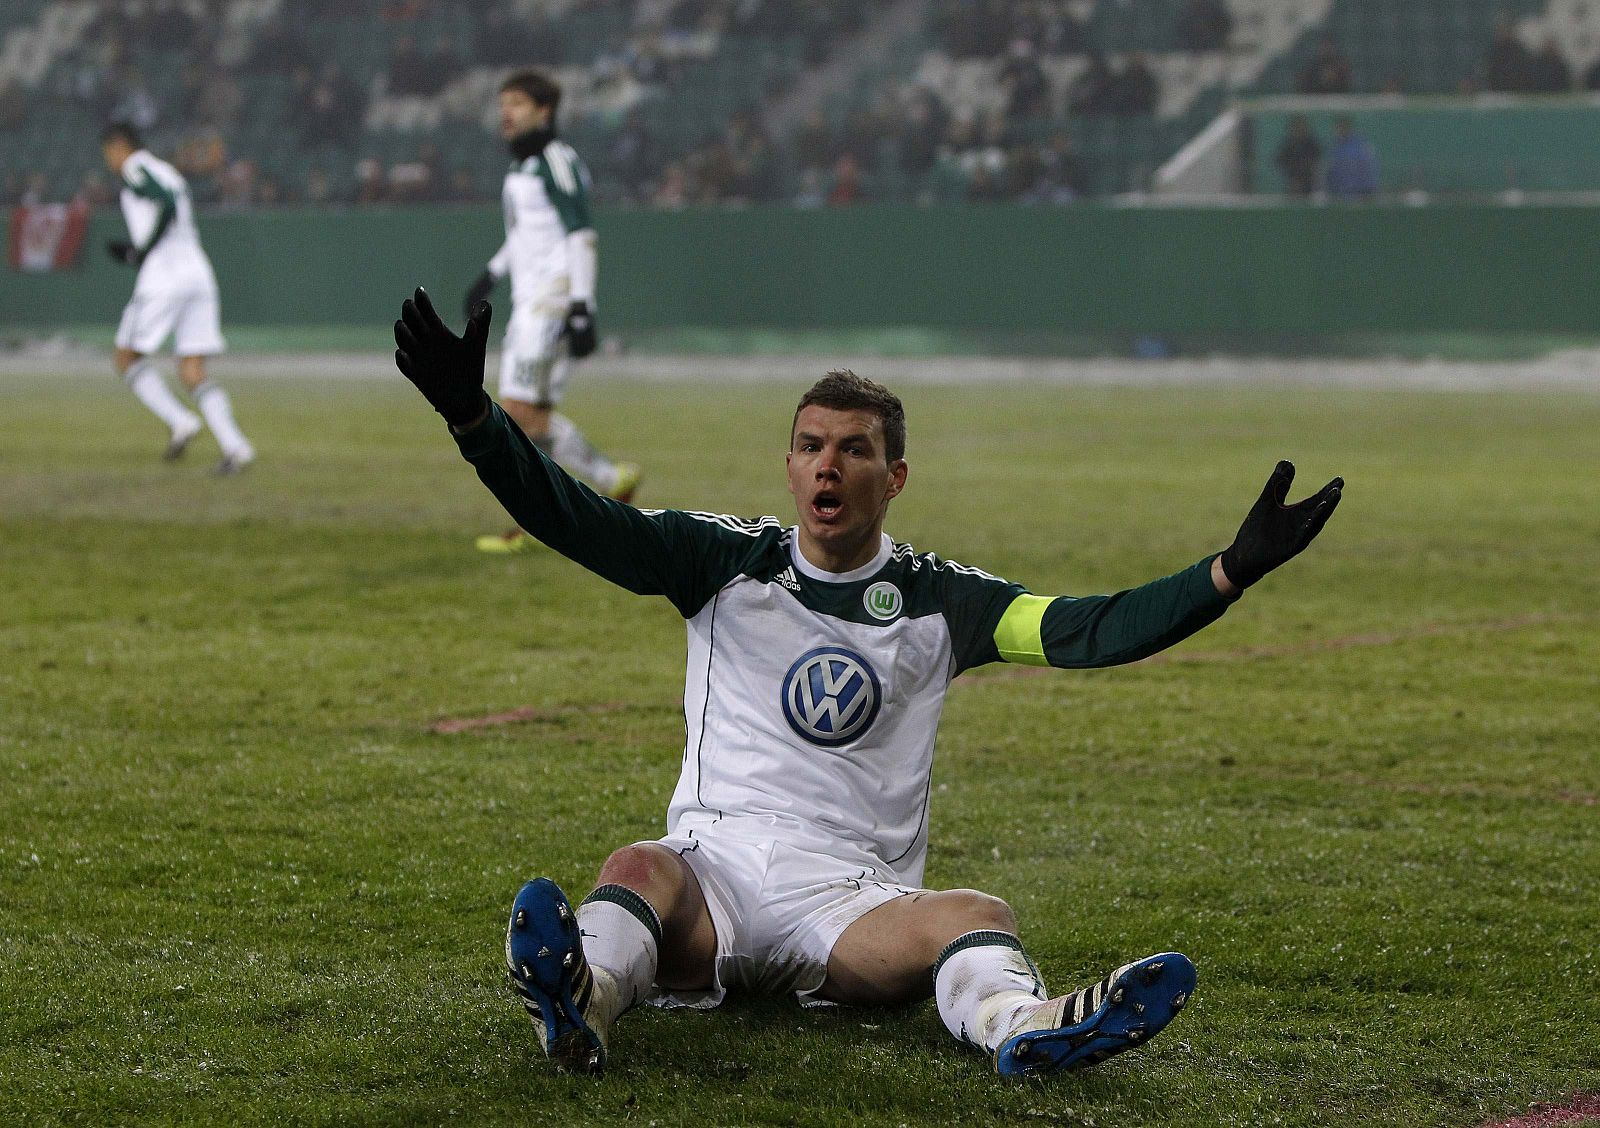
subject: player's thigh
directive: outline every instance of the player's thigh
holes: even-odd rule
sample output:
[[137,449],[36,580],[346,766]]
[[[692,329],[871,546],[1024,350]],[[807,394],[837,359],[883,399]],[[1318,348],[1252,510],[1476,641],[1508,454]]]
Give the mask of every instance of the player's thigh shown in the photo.
[[221,332],[219,297],[215,291],[201,290],[184,296],[176,312],[174,322],[174,350],[180,358],[214,356],[226,351],[226,344]]
[[503,342],[498,398],[549,407],[558,404],[564,395],[567,365],[566,348],[561,334],[562,320],[533,306],[523,306],[514,311]]
[[171,294],[157,293],[136,293],[126,305],[120,318],[114,344],[119,349],[147,355],[158,351],[176,326],[180,305]]
[[927,997],[932,991],[932,966],[948,943],[972,931],[992,930],[1016,934],[1016,918],[1005,901],[974,890],[921,891],[891,900],[871,910],[849,926],[832,948],[828,959],[827,978],[817,995],[834,1003],[885,1004],[908,1002]]
[[718,945],[717,933],[699,877],[677,850],[657,842],[640,842],[614,852],[601,869],[597,884],[619,884],[639,894],[657,911],[662,929],[656,982],[667,989],[702,990],[712,985]]

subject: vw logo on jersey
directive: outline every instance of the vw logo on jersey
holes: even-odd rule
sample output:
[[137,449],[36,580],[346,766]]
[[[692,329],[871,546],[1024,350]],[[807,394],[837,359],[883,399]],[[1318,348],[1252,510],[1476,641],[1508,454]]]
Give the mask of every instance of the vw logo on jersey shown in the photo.
[[793,730],[809,742],[827,747],[836,747],[856,739],[872,725],[879,711],[882,695],[878,678],[865,658],[845,648],[828,646],[809,650],[791,666],[784,679],[782,697],[783,714]]
[[882,581],[869,586],[864,595],[864,607],[873,617],[883,621],[891,620],[899,614],[903,601],[900,591],[893,583]]

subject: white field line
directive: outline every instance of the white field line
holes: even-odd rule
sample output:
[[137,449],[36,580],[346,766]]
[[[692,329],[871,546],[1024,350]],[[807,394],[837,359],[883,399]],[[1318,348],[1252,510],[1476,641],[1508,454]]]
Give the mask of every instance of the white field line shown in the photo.
[[[911,383],[942,384],[1029,383],[1089,386],[1153,387],[1193,385],[1264,385],[1457,391],[1563,390],[1600,393],[1600,351],[1574,350],[1532,360],[1483,362],[1386,359],[1287,359],[1218,357],[1147,360],[1121,358],[891,357],[836,355],[768,356],[618,355],[586,360],[576,374],[584,381],[617,379],[709,384],[762,382],[809,383],[831,368],[846,367],[891,385]],[[212,372],[225,378],[399,381],[389,353],[333,353],[228,354],[213,361]],[[75,348],[0,351],[0,380],[40,376],[106,379],[110,374],[109,357],[95,349]],[[491,352],[487,366],[492,387],[499,359]]]

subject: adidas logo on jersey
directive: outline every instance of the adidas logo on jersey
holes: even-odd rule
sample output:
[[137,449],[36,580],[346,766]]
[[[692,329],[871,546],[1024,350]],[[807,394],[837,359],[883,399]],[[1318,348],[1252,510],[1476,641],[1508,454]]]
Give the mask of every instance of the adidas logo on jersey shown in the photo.
[[799,591],[801,587],[795,575],[792,567],[787,568],[777,577],[776,582],[790,591]]

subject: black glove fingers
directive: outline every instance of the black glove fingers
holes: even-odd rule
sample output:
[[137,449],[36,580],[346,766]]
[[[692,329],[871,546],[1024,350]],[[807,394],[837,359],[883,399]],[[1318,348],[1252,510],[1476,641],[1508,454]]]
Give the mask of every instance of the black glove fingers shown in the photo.
[[1263,497],[1269,497],[1274,505],[1283,507],[1296,473],[1293,463],[1282,459],[1269,477]]
[[472,307],[469,313],[466,334],[477,341],[486,342],[493,316],[493,308],[487,301],[479,300]]
[[410,328],[403,321],[397,320],[394,324],[394,336],[396,344],[406,353],[414,355],[417,351],[417,341]]
[[426,331],[433,334],[438,334],[447,340],[455,336],[445,324],[435,309],[426,291],[422,288],[418,287],[415,294],[415,304],[420,314]]
[[414,342],[420,342],[428,339],[429,333],[424,319],[419,309],[411,299],[407,299],[401,306],[401,320],[405,327],[411,332]]

